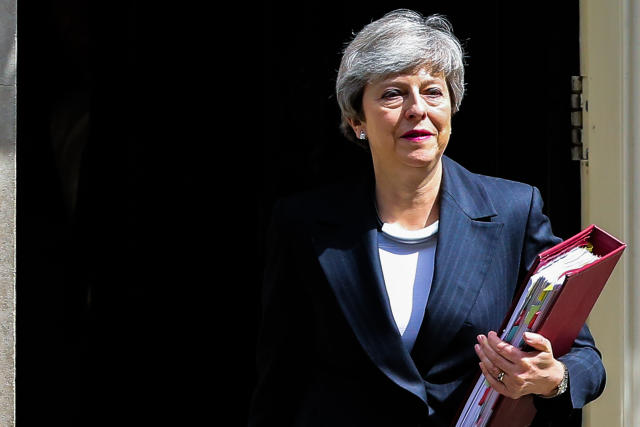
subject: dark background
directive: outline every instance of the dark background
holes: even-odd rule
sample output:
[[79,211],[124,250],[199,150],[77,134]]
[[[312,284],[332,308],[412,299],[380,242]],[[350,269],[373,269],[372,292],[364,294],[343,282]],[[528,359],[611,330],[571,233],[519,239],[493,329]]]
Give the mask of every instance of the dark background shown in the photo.
[[346,2],[285,5],[278,2],[209,7],[119,2],[97,5],[84,0],[48,1],[35,6],[18,1],[18,20],[17,419],[26,426],[44,420],[80,425],[161,421],[217,421],[230,413],[243,425],[254,379],[253,358],[259,315],[258,297],[264,250],[264,232],[274,199],[293,192],[364,172],[370,167],[366,152],[341,137],[334,86],[341,50],[352,32],[394,8],[405,7],[448,16],[467,53],[467,91],[460,111],[453,119],[453,134],[446,154],[474,172],[527,182],[540,188],[556,234],[566,239],[580,229],[579,168],[570,158],[569,108],[570,76],[579,73],[578,1],[503,2]]

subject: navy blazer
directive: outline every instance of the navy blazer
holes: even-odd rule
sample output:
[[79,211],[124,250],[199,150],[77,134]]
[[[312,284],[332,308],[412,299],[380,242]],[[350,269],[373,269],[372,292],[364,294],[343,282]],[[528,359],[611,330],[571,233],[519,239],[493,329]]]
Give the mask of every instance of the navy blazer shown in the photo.
[[[421,328],[412,352],[405,350],[391,312],[378,255],[377,240],[380,223],[375,208],[372,176],[355,184],[343,184],[290,197],[275,205],[262,295],[263,313],[257,352],[258,381],[250,409],[249,426],[449,426],[466,397],[479,368],[474,348],[477,335],[497,331],[510,307],[517,287],[537,253],[561,241],[552,234],[548,219],[542,212],[542,201],[538,190],[526,184],[473,174],[444,155],[440,205],[440,218],[433,282]],[[536,399],[539,413],[536,423],[565,425],[585,403],[597,397],[604,389],[605,375],[599,354],[586,325],[569,353],[561,359],[569,368],[570,390],[558,399]]]

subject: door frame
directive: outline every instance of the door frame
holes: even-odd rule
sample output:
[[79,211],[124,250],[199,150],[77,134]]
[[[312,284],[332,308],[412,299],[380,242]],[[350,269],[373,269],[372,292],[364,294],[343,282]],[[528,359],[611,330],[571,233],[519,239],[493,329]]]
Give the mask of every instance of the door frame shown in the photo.
[[628,244],[626,252],[616,268],[590,316],[588,323],[602,353],[607,375],[607,384],[603,395],[584,409],[584,426],[640,426],[640,409],[637,405],[637,397],[640,393],[640,364],[632,362],[640,358],[640,250],[636,249],[640,241],[640,167],[633,167],[640,164],[640,52],[640,0],[580,0],[581,72],[583,76],[583,141],[588,152],[588,160],[581,162],[582,188],[582,226],[596,223]]

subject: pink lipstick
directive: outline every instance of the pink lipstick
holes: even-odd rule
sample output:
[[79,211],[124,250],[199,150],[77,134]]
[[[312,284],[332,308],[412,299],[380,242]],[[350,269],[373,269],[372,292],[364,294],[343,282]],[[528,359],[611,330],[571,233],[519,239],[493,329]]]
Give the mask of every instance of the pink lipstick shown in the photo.
[[411,141],[418,142],[423,141],[434,135],[433,133],[426,130],[418,129],[414,129],[403,134],[403,135],[400,137]]

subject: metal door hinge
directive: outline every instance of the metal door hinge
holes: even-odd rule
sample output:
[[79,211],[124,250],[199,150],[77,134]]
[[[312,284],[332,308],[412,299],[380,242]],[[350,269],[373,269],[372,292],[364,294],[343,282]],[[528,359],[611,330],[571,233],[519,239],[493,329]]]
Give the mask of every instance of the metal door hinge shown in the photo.
[[588,150],[583,144],[583,140],[582,136],[583,130],[583,110],[585,107],[585,103],[583,97],[583,76],[572,76],[571,80],[571,156],[572,160],[588,160]]

